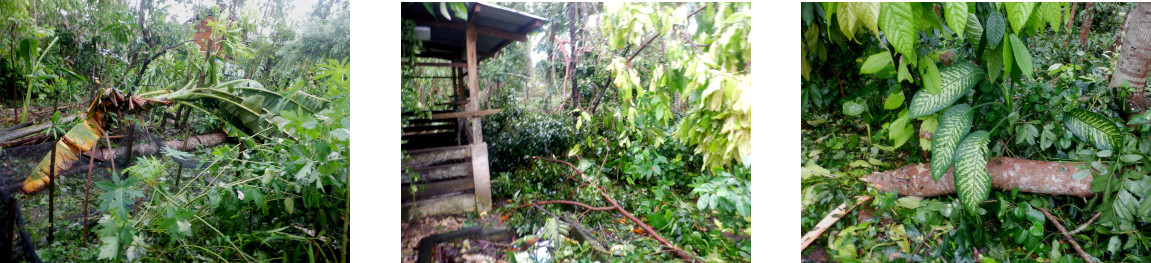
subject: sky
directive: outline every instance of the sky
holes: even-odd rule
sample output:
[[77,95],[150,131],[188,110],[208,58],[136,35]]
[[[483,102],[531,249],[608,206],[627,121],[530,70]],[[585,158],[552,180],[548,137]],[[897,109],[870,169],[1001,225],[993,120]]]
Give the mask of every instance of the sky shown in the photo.
[[[187,21],[192,17],[193,12],[192,8],[194,5],[181,4],[170,0],[166,0],[156,6],[170,5],[169,11],[172,17],[180,22]],[[296,21],[301,21],[305,19],[307,14],[319,0],[288,0],[293,7],[289,13],[289,19]],[[254,10],[269,0],[250,0],[245,3],[245,10],[249,9]],[[216,1],[208,0],[201,0],[193,3],[199,3],[203,5],[212,5]]]

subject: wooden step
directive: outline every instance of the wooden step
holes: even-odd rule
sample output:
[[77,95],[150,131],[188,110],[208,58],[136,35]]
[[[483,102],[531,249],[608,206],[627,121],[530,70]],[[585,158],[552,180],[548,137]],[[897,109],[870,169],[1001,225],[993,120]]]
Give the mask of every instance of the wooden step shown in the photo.
[[[467,177],[472,175],[472,164],[469,162],[439,165],[421,168],[411,169],[411,171],[418,175],[418,181],[423,182],[430,182],[461,177]],[[411,177],[404,173],[402,173],[402,183],[407,184],[411,183]]]
[[411,184],[402,184],[401,188],[402,198],[403,201],[409,201],[426,199],[427,197],[431,197],[469,190],[473,190],[473,178],[470,176],[466,176],[461,178],[424,184],[415,184],[418,189],[414,196],[411,191]]
[[476,211],[476,202],[474,193],[465,193],[412,202],[402,202],[402,216],[403,220],[407,220],[413,216],[420,217],[449,214],[467,213]]
[[406,168],[412,169],[425,167],[436,164],[455,160],[466,159],[470,158],[470,145],[463,145],[461,146],[452,146],[412,150],[406,152],[410,159],[404,160],[402,165]]
[[414,126],[404,127],[403,130],[405,133],[410,132],[431,131],[436,130],[455,130],[459,126],[454,123],[448,123],[450,124],[428,125]]

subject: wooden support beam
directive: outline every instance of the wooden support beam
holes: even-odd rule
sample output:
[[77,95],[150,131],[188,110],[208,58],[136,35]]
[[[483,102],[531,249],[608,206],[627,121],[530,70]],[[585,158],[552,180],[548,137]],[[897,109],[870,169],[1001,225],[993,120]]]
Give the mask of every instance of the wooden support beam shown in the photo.
[[[527,35],[521,33],[480,26],[475,27],[476,32],[483,35],[502,39],[520,41],[527,41]],[[444,22],[442,21],[426,19],[419,19],[415,20],[418,25],[427,25],[462,30],[467,31],[468,25],[461,23]]]
[[413,194],[410,190],[410,186],[401,186],[402,200],[408,202],[427,197],[442,195],[470,190],[473,188],[473,178],[469,177],[465,177],[461,178],[424,184],[417,184],[420,189]]
[[[473,20],[469,20],[465,32],[466,59],[468,64],[467,71],[469,73],[467,77],[468,81],[469,98],[466,111],[478,111],[479,100],[478,79],[477,69],[478,67],[478,59],[476,55],[476,44],[478,37],[477,27]],[[468,120],[470,128],[470,143],[475,144],[483,142],[481,124],[479,119],[472,118]]]

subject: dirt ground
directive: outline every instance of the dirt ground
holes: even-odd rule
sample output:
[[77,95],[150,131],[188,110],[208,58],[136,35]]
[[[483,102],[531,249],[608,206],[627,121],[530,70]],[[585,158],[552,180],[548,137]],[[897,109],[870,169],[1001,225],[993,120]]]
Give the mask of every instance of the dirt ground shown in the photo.
[[[417,261],[419,241],[425,237],[437,234],[444,233],[479,224],[488,225],[498,225],[499,214],[491,214],[483,219],[472,218],[462,215],[451,215],[424,217],[401,223],[401,229],[402,263],[412,263]],[[451,262],[508,262],[501,259],[505,256],[504,251],[508,248],[506,244],[484,240],[468,240],[467,249],[463,249],[463,242],[456,242],[444,245],[443,253],[447,256],[456,260]],[[493,207],[506,203],[506,200],[498,200],[493,202]],[[466,250],[466,254],[461,252]]]

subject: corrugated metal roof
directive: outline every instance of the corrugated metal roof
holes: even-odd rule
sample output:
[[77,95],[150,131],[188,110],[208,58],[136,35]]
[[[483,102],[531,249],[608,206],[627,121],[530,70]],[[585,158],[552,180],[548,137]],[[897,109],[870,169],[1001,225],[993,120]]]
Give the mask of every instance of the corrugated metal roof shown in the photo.
[[[480,61],[492,57],[500,50],[514,41],[526,39],[526,35],[538,28],[548,20],[543,18],[492,4],[484,3],[468,2],[469,17],[475,24],[480,32],[476,44],[477,56]],[[462,62],[465,58],[465,32],[466,22],[458,18],[449,20],[441,15],[430,13],[422,3],[402,3],[402,17],[413,21],[419,26],[426,26],[430,28],[431,39],[423,42],[424,48],[419,56],[445,59]]]

